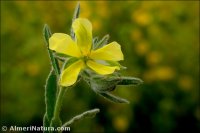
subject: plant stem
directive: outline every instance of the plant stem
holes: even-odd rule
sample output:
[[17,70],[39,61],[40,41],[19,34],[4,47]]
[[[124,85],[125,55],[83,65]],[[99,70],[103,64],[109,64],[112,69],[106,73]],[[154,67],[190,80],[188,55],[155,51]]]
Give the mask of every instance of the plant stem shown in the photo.
[[55,107],[54,113],[54,117],[55,119],[59,118],[61,108],[64,94],[66,93],[64,92],[68,89],[67,88],[61,87],[60,88],[56,102]]
[[[54,111],[54,115],[51,121],[51,122],[50,126],[53,127],[61,127],[62,126],[62,122],[60,118],[60,114],[63,98],[63,97],[67,88],[61,87],[60,87],[58,95],[56,101]],[[60,133],[63,131],[56,131],[53,133]]]

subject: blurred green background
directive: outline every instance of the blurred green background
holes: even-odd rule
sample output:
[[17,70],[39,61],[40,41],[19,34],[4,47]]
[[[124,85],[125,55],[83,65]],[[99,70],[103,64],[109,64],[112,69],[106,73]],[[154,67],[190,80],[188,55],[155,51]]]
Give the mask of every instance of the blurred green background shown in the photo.
[[[79,113],[97,107],[102,111],[94,119],[86,119],[70,127],[72,132],[97,132],[114,133],[118,132],[153,133],[167,133],[188,132],[194,133],[199,130],[200,108],[197,101],[199,100],[199,1],[181,1],[177,2],[173,1],[164,2],[158,1],[118,2],[105,2],[107,1],[88,2],[80,1],[81,9],[80,17],[86,17],[93,23],[93,36],[103,37],[106,33],[111,35],[110,41],[116,41],[121,44],[125,59],[120,63],[129,69],[121,71],[123,75],[139,77],[144,80],[144,84],[137,87],[126,87],[120,86],[113,93],[129,100],[131,104],[115,104],[108,101],[93,92],[86,83],[82,82],[68,92],[65,97],[61,116],[64,121]],[[1,125],[12,126],[10,125],[25,126],[36,125],[41,126],[44,112],[45,112],[44,95],[44,85],[51,66],[49,60],[42,33],[43,26],[46,22],[50,27],[52,32],[70,33],[70,29],[73,12],[77,2],[46,1],[32,1],[28,2],[24,1],[1,1]]]

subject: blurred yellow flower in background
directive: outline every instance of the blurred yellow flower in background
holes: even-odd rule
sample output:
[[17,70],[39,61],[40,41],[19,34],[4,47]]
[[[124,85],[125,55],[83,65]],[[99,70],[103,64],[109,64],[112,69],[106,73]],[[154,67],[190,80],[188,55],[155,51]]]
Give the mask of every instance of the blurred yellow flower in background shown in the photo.
[[191,90],[193,86],[193,82],[191,78],[192,77],[190,77],[186,75],[183,75],[179,78],[178,83],[178,84],[182,90],[187,91]]
[[82,1],[81,4],[81,10],[82,8],[81,15],[82,17],[87,18],[91,16],[91,6],[89,6],[89,5],[86,1]]
[[148,72],[144,73],[144,78],[147,80],[144,80],[148,82],[157,81],[165,81],[173,79],[175,75],[175,73],[173,69],[174,68],[172,68],[168,66],[164,66],[160,67],[156,67],[147,71]]
[[138,11],[134,11],[132,14],[132,21],[134,21],[140,25],[143,26],[145,26],[151,23],[152,19],[150,15],[146,12],[142,10],[136,10]]
[[150,66],[153,66],[158,65],[162,58],[162,57],[161,53],[157,52],[158,51],[155,51],[148,53],[146,57],[147,64]]
[[129,125],[129,123],[128,119],[123,116],[116,116],[113,121],[114,128],[115,127],[118,131],[119,132],[125,132],[127,129]]
[[144,56],[148,51],[149,49],[149,45],[146,41],[143,41],[139,42],[137,45],[136,43],[135,49],[136,53],[140,56]]

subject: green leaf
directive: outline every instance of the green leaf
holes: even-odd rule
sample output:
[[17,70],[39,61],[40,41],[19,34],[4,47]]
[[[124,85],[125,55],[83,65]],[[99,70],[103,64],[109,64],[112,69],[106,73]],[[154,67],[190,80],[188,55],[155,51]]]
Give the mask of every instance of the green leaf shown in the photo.
[[[75,19],[79,17],[80,11],[80,3],[78,2],[74,11],[72,22],[73,23]],[[75,41],[75,34],[72,28],[71,29],[71,36]]]
[[52,65],[54,70],[59,77],[60,72],[59,63],[58,65],[58,60],[54,57],[53,53],[49,48],[49,39],[51,36],[51,32],[47,24],[45,24],[43,29],[43,33],[47,47],[49,55],[51,62]]
[[45,97],[46,111],[47,117],[50,122],[52,118],[53,117],[55,104],[56,100],[57,86],[57,76],[55,74],[54,70],[51,70],[51,71],[47,79],[45,89]]
[[101,40],[96,43],[93,44],[93,48],[91,49],[95,50],[102,47],[107,44],[109,39],[109,35],[108,34],[104,36]]
[[[48,119],[47,113],[46,112],[43,118],[43,127],[49,127],[50,125],[50,123]],[[49,131],[45,131],[44,129],[43,133],[49,133]]]
[[91,109],[93,110],[86,111],[81,114],[74,117],[64,124],[63,125],[62,127],[66,127],[76,122],[78,122],[86,118],[92,118],[96,116],[96,114],[100,112],[100,110],[98,109]]
[[142,84],[143,82],[141,79],[133,77],[121,77],[122,80],[117,84],[120,85],[136,85],[134,86]]
[[121,98],[111,94],[112,93],[107,92],[103,92],[101,93],[97,93],[99,94],[110,101],[117,103],[129,103],[129,101],[125,99]]

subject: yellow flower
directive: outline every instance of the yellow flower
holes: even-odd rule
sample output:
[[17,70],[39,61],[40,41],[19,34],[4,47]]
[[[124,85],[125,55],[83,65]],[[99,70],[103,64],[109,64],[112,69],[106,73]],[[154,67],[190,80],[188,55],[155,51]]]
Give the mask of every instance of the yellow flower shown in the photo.
[[49,42],[49,47],[50,49],[55,51],[58,53],[64,54],[72,57],[76,57],[78,59],[77,60],[62,71],[60,79],[60,85],[63,86],[69,86],[73,85],[76,81],[80,71],[86,67],[88,67],[97,73],[102,75],[111,74],[117,69],[118,70],[121,68],[117,65],[111,65],[103,63],[101,62],[112,61],[116,62],[122,60],[123,60],[123,54],[121,50],[121,46],[116,42],[112,42],[96,50],[92,50],[92,25],[89,20],[82,18],[78,18],[73,22],[72,27],[74,31],[76,37],[75,42],[69,35],[62,33],[55,33],[50,37]]

